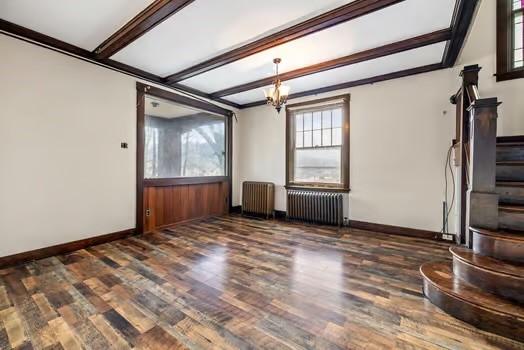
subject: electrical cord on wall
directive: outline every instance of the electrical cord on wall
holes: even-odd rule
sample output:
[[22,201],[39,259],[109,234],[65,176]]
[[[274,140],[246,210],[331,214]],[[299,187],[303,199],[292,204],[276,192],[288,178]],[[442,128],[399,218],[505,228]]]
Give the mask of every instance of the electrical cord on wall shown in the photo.
[[452,195],[451,204],[448,209],[445,216],[441,233],[446,234],[446,228],[448,227],[449,217],[453,208],[455,200],[455,190],[456,192],[455,186],[456,186],[455,182],[455,178],[451,162],[451,157],[454,146],[453,144],[448,150],[444,169],[445,175],[445,202],[447,206],[448,200],[448,168],[451,175],[452,182],[453,188]]

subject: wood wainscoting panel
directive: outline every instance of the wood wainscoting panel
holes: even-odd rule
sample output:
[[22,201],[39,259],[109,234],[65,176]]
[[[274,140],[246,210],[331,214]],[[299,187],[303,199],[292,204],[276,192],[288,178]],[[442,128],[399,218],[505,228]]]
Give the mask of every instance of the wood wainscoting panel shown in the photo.
[[155,229],[169,225],[198,218],[215,215],[219,215],[227,213],[229,208],[229,184],[227,180],[222,182],[198,184],[180,185],[156,187],[144,187],[144,228],[145,232],[149,232]]

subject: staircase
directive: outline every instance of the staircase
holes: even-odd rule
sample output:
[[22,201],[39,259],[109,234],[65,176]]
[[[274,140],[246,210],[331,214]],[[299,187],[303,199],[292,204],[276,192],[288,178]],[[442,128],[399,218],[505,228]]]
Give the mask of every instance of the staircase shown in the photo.
[[[468,238],[465,246],[450,246],[452,262],[432,262],[422,265],[420,269],[423,279],[423,290],[426,297],[434,304],[447,313],[480,329],[524,342],[524,139],[518,137],[496,138],[496,100],[491,99],[490,109],[482,100],[473,98],[469,110],[471,114],[471,137],[465,150],[470,155],[468,202]],[[475,105],[483,106],[483,110],[476,109]],[[466,81],[465,90],[469,87]]]

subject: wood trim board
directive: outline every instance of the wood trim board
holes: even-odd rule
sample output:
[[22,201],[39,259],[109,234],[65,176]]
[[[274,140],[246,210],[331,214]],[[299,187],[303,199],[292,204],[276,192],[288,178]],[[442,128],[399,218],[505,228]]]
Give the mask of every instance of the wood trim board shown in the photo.
[[3,257],[0,257],[0,269],[3,268],[45,258],[68,253],[79,250],[84,249],[88,247],[105,243],[125,238],[136,233],[136,230],[134,228],[125,230],[74,241],[33,250]]
[[[347,227],[361,230],[377,232],[381,233],[405,236],[427,239],[439,241],[444,241],[441,236],[440,232],[405,227],[382,224],[355,220],[349,220],[349,225]],[[275,216],[277,220],[286,220],[286,211],[275,210]],[[236,215],[241,213],[241,206],[240,205],[232,207],[232,212]],[[451,241],[445,241],[446,242],[452,243]]]
[[[385,45],[371,49],[355,53],[342,57],[301,68],[286,72],[279,75],[280,80],[285,81],[342,67],[398,53],[414,49],[449,40],[451,37],[451,29],[441,30]],[[272,84],[276,76],[269,77],[254,81],[211,93],[211,97],[218,98],[239,93],[266,86]]]
[[98,59],[107,59],[161,23],[193,2],[195,0],[156,0],[133,18],[96,48],[94,51]]
[[496,33],[497,37],[496,58],[496,78],[498,82],[503,81],[521,78],[524,78],[524,68],[518,69],[513,69],[512,56],[513,39],[512,32],[513,32],[512,25],[512,0],[496,0],[497,4],[496,11]]
[[149,187],[163,187],[167,186],[188,185],[196,184],[215,183],[229,181],[229,176],[209,176],[207,177],[189,177],[171,178],[149,179],[144,179],[144,186]]
[[356,0],[354,1],[290,27],[247,44],[209,59],[193,66],[167,76],[166,79],[169,83],[176,83],[217,68],[279,45],[286,43],[348,21],[374,12],[403,1],[405,0]]
[[100,59],[96,57],[95,53],[67,43],[35,31],[4,20],[0,19],[0,33],[62,54],[93,64],[134,77],[171,89],[179,91],[187,95],[192,95],[207,99],[236,108],[241,107],[237,104],[221,98],[214,99],[207,93],[186,86],[181,84],[167,84],[163,78],[154,74],[139,69],[110,59]]
[[451,27],[451,39],[446,46],[442,62],[445,67],[453,67],[457,60],[475,15],[479,2],[479,0],[458,0],[455,7]]
[[[312,96],[333,91],[341,90],[353,87],[375,83],[399,78],[434,71],[446,68],[440,62],[435,64],[427,65],[395,72],[349,82],[329,86],[290,94],[289,100],[302,97]],[[240,106],[240,109],[244,109],[263,105],[267,104],[265,100],[261,100],[245,104]]]
[[407,236],[414,237],[437,240],[441,240],[439,232],[417,229],[397,226],[382,224],[360,221],[354,220],[350,220],[349,227],[352,228],[363,230],[379,232],[390,234]]

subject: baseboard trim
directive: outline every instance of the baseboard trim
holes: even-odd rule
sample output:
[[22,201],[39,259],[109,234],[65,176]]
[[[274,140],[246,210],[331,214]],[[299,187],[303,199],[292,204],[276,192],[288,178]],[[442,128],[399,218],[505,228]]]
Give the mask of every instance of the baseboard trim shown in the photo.
[[0,269],[25,263],[32,261],[41,259],[72,252],[96,245],[106,243],[130,236],[136,233],[136,228],[125,230],[107,234],[101,235],[79,240],[47,247],[37,249],[3,257],[0,257]]
[[[390,225],[367,222],[355,220],[349,220],[349,227],[352,228],[382,233],[406,236],[420,238],[442,241],[449,242],[442,239],[442,236],[440,232],[410,228]],[[275,210],[275,218],[278,220],[286,220],[286,211]],[[231,213],[241,213],[241,206],[233,206]]]
[[287,211],[275,210],[275,218],[280,219],[285,219],[287,215],[286,212]]
[[349,227],[362,230],[366,230],[390,234],[407,236],[421,238],[437,240],[441,240],[440,233],[432,231],[390,225],[374,223],[367,222],[354,220],[349,220]]
[[[286,211],[278,210],[274,210],[274,218],[277,219],[285,219],[286,217]],[[240,205],[235,206],[231,207],[230,213],[235,214],[241,214],[242,212],[242,206]],[[262,215],[261,214],[260,218],[264,218],[266,216]],[[258,217],[254,215],[252,215],[255,217]]]

